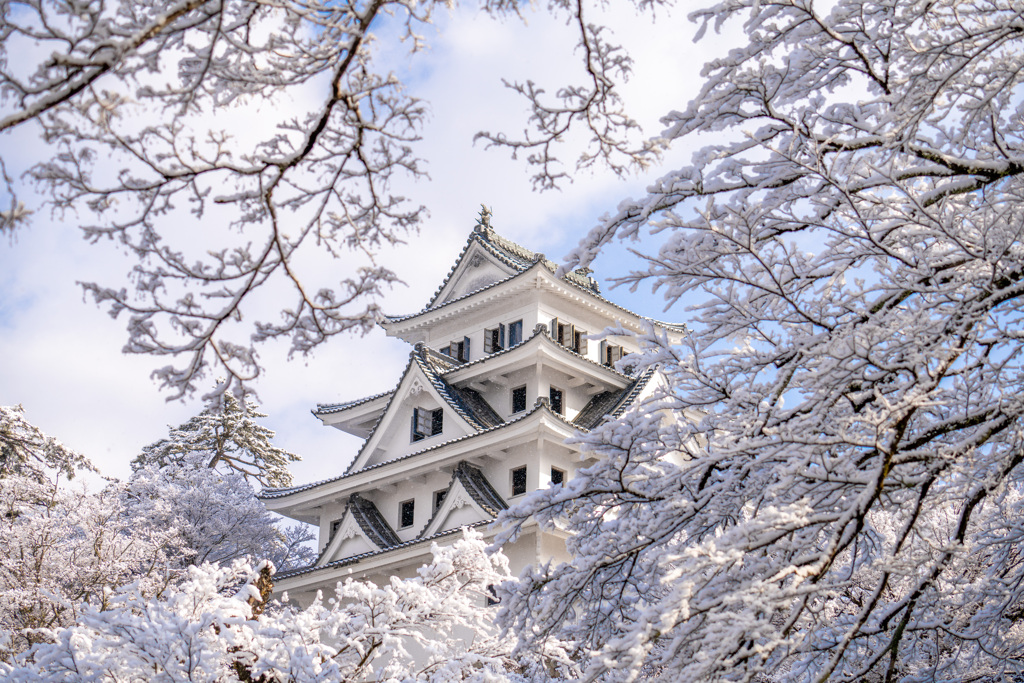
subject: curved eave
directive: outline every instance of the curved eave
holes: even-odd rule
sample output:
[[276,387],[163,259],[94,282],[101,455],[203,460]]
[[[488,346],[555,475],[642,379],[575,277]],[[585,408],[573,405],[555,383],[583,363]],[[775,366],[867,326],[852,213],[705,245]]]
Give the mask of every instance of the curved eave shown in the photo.
[[[414,331],[432,326],[447,319],[464,315],[469,311],[490,303],[499,298],[528,289],[548,289],[571,301],[582,304],[588,308],[610,318],[619,320],[626,328],[636,332],[645,332],[649,323],[677,337],[685,333],[685,325],[658,321],[647,318],[614,303],[586,288],[575,284],[569,280],[557,278],[543,263],[539,262],[522,272],[458,298],[416,313],[402,316],[386,316],[380,324],[390,336],[400,337]],[[622,314],[628,319],[622,320]]]
[[595,362],[554,341],[546,330],[535,333],[523,342],[507,349],[483,357],[452,369],[442,375],[444,380],[455,385],[469,381],[479,376],[491,376],[502,373],[505,368],[516,369],[522,365],[524,360],[543,354],[547,360],[581,371],[580,374],[594,374],[613,387],[621,389],[632,383],[635,379],[612,368]]
[[[432,542],[461,533],[462,528],[443,531],[426,537],[414,539],[385,549],[361,554],[328,563],[320,567],[309,566],[280,573],[274,577],[274,594],[278,595],[284,592],[296,592],[321,589],[325,584],[329,584],[355,576],[363,576],[391,568],[396,564],[418,566],[429,560],[431,553],[430,549]],[[485,538],[493,537],[498,529],[486,528],[493,523],[491,519],[465,526],[469,528],[480,528]]]
[[268,510],[297,519],[308,516],[309,510],[352,494],[375,489],[389,484],[436,471],[438,467],[453,464],[461,459],[470,459],[497,449],[507,448],[509,443],[520,437],[533,438],[537,433],[538,425],[548,430],[552,439],[562,442],[580,428],[554,412],[545,404],[539,404],[519,417],[486,430],[440,443],[428,448],[332,478],[296,487],[264,490],[258,496]]
[[331,426],[362,438],[366,438],[391,400],[394,390],[347,403],[330,405],[318,405],[317,409],[311,412],[326,426]]

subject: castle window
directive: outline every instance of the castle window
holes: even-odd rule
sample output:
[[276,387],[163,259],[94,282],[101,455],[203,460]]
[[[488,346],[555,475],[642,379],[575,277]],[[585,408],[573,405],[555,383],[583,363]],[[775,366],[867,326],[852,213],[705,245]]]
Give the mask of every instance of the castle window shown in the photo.
[[505,339],[505,324],[499,324],[498,328],[485,329],[484,334],[484,352],[490,354],[504,349]]
[[622,358],[623,354],[623,350],[621,346],[602,341],[600,351],[601,363],[606,366],[614,368],[616,362]]
[[586,355],[588,351],[588,346],[586,337],[587,332],[579,329],[575,329],[573,335],[572,350],[581,355]]
[[520,495],[526,493],[527,487],[527,466],[522,466],[511,471],[511,495],[514,496]]
[[573,324],[561,321],[557,318],[553,318],[550,329],[552,338],[560,344],[582,355],[587,354],[587,340],[584,338],[588,332],[576,328]]
[[523,342],[523,320],[518,320],[508,324],[508,346],[511,347]]
[[511,395],[512,413],[518,413],[526,410],[527,403],[526,386],[520,386],[512,389]]
[[414,524],[415,516],[415,500],[408,500],[400,503],[399,506],[399,528],[405,528],[410,527]]
[[440,352],[450,357],[463,362],[468,361],[470,356],[470,337],[465,337],[460,341],[453,341],[447,346],[441,348]]
[[411,441],[415,442],[434,435],[442,433],[443,429],[443,409],[439,408],[433,410],[429,410],[421,408],[414,408],[412,419],[412,432]]
[[552,485],[556,485],[563,484],[565,477],[565,473],[564,471],[554,467],[552,467],[551,470],[550,480]]
[[563,390],[553,387],[549,387],[549,399],[551,410],[560,415],[564,414],[563,395]]
[[433,497],[433,510],[436,511],[442,504],[446,496],[447,489],[443,489],[434,492]]

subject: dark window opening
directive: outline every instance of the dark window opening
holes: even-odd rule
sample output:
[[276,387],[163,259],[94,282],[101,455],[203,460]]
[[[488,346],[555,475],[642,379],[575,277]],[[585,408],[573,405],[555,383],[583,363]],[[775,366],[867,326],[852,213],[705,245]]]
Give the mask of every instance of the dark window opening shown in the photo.
[[549,392],[549,399],[551,410],[560,415],[564,414],[563,398],[563,394],[562,390],[554,387],[550,387]]
[[518,413],[526,410],[527,402],[526,387],[524,386],[512,388],[512,413]]
[[511,347],[523,342],[523,320],[518,320],[509,324],[507,330],[508,346]]
[[498,328],[485,329],[484,336],[484,352],[489,354],[505,349],[505,324],[499,324]]
[[583,330],[577,329],[574,332],[572,350],[581,355],[586,355],[588,351],[588,341],[586,338],[587,332]]
[[411,526],[414,524],[415,516],[415,500],[408,500],[400,503],[399,506],[399,523],[400,528],[406,528]]
[[565,472],[552,466],[551,471],[550,479],[552,485],[556,485],[563,484],[565,477]]
[[434,492],[433,497],[433,508],[435,512],[442,504],[446,496],[447,490],[439,490]]
[[602,341],[600,354],[602,364],[609,367],[614,367],[617,362],[624,356],[622,347],[617,345]]
[[411,441],[415,442],[423,439],[443,432],[443,409],[428,410],[421,408],[415,408],[413,412],[412,421],[412,432]]
[[520,495],[526,493],[527,487],[527,467],[523,466],[512,470],[511,472],[512,496]]
[[331,522],[330,528],[330,532],[328,541],[334,538],[339,528],[342,521],[343,520],[339,519]]
[[552,338],[560,344],[582,355],[586,354],[588,349],[585,330],[578,329],[572,324],[561,321],[555,317],[551,322],[550,330]]
[[441,348],[440,352],[450,357],[463,362],[468,361],[470,354],[470,341],[469,337],[465,337],[460,341],[453,341],[447,346]]

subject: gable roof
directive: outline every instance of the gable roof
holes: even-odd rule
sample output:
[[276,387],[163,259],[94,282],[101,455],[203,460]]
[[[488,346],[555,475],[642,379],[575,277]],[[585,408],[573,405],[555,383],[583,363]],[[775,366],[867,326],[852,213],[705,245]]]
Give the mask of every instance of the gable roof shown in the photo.
[[[351,530],[351,534],[361,535],[368,544],[378,550],[385,550],[400,543],[400,539],[381,514],[375,504],[357,494],[351,494],[342,514],[323,549],[313,564],[320,565],[332,554],[336,553],[347,537],[346,529]],[[351,526],[354,522],[355,528]]]
[[[490,212],[484,207],[477,223],[452,267],[424,309],[428,310],[436,307],[442,303],[442,297],[470,252],[475,251],[474,245],[490,256],[497,262],[519,273],[526,271],[536,263],[541,261],[552,273],[557,272],[558,265],[545,258],[543,254],[532,251],[498,234],[490,225]],[[589,276],[589,268],[566,273],[565,279],[596,294],[600,291],[598,282]]]
[[638,320],[646,321],[654,325],[681,335],[689,330],[685,324],[661,321],[640,315],[603,297],[594,289],[581,285],[567,275],[559,279],[555,276],[556,268],[543,266],[535,262],[506,278],[493,282],[455,298],[438,303],[431,302],[426,308],[413,313],[401,315],[384,315],[379,324],[387,330],[390,325],[408,322],[463,302],[481,293],[494,289],[518,279],[530,277],[529,273],[539,269],[543,272],[548,271],[549,276],[556,281],[568,284],[573,289],[582,291],[603,305],[624,313]]
[[400,543],[400,539],[384,518],[374,503],[357,494],[353,494],[349,499],[349,508],[360,527],[373,543],[381,548],[389,547]]
[[458,366],[461,362],[431,349],[417,342],[395,389],[390,392],[390,396],[366,439],[346,470],[347,473],[358,471],[364,463],[363,458],[371,444],[376,444],[375,436],[391,410],[400,388],[410,373],[419,370],[444,403],[471,428],[479,432],[503,423],[504,421],[476,391],[456,388],[442,378],[441,374]]
[[442,503],[436,509],[417,537],[424,537],[434,534],[456,507],[460,507],[469,501],[479,512],[493,520],[500,511],[508,508],[507,504],[501,497],[482,473],[480,469],[461,460],[456,466]]
[[604,392],[593,397],[574,419],[573,424],[582,429],[589,431],[598,426],[605,418],[614,419],[618,417],[630,406],[634,403],[655,373],[655,367],[650,367],[643,373],[629,386],[618,392]]

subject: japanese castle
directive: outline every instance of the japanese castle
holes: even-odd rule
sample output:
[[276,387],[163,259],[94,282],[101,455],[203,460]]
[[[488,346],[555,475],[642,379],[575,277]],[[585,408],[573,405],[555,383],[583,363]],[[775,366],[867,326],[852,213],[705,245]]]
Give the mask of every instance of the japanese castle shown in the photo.
[[[644,318],[604,299],[589,271],[582,268],[558,277],[556,264],[500,236],[491,228],[489,212],[485,209],[453,268],[423,310],[409,315],[387,316],[380,322],[386,333],[412,345],[408,362],[394,390],[340,404],[318,405],[314,413],[324,424],[366,439],[346,471],[323,481],[282,489],[266,489],[260,496],[269,510],[319,527],[319,558],[310,566],[277,575],[275,589],[304,605],[320,590],[329,595],[337,581],[350,577],[387,583],[390,576],[411,577],[430,558],[431,543],[455,539],[463,526],[477,527],[489,538],[496,532],[487,526],[501,511],[531,491],[567,482],[589,457],[564,441],[578,431],[592,429],[608,416],[617,416],[655,391],[660,382],[656,371],[634,373],[620,361],[639,347],[627,334],[589,342],[587,336],[613,326],[632,333],[654,328],[677,342],[685,328]],[[567,559],[564,534],[527,525],[516,541],[503,547],[514,574],[539,561]]]

